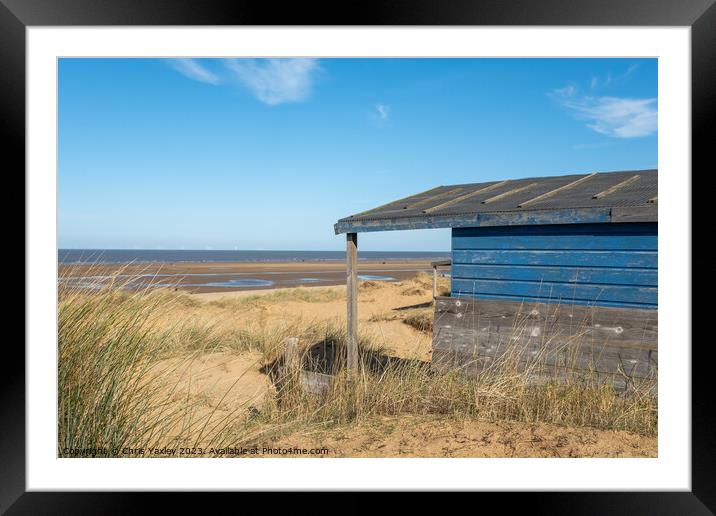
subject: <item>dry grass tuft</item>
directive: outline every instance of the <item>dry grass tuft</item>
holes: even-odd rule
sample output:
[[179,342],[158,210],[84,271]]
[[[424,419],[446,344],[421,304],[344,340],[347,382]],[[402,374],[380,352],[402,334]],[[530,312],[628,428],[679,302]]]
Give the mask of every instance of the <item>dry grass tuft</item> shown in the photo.
[[373,314],[368,320],[372,322],[388,321],[399,320],[421,332],[431,334],[433,330],[433,307],[427,308],[418,308],[380,313]]
[[430,309],[418,309],[410,311],[404,315],[403,322],[416,329],[421,332],[431,334],[433,330],[433,311],[431,307]]
[[404,295],[411,296],[422,296],[426,295],[427,291],[423,289],[418,287],[410,287],[408,288],[404,289],[400,292]]
[[358,290],[361,292],[375,290],[384,287],[386,284],[379,281],[366,280],[358,281]]

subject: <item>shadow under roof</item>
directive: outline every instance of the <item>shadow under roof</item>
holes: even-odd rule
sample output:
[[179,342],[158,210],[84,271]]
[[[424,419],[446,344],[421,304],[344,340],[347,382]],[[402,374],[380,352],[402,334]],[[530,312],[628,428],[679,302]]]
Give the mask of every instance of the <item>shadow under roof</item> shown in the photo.
[[437,187],[339,220],[334,227],[336,234],[358,232],[434,228],[539,224],[605,223],[624,222],[656,222],[658,218],[658,169],[647,170],[608,172],[507,180]]

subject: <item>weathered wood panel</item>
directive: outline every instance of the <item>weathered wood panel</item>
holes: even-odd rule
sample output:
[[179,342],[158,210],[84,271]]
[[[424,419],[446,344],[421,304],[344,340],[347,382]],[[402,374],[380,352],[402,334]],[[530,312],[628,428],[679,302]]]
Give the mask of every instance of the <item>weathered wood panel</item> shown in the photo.
[[611,209],[611,221],[615,223],[640,222],[650,222],[658,220],[658,205],[655,204],[651,206],[615,207]]
[[300,381],[302,386],[305,391],[311,394],[322,396],[329,392],[334,379],[332,375],[305,370],[300,370]]
[[539,367],[543,375],[559,377],[569,371],[588,371],[621,379],[621,383],[632,378],[644,378],[654,374],[658,365],[658,313],[653,310],[620,309],[600,307],[566,306],[543,303],[523,303],[438,297],[435,306],[433,346],[433,366],[438,372],[460,367],[475,375],[499,361],[509,360],[521,367]]
[[433,365],[438,370],[444,371],[450,368],[463,367],[476,374],[493,364],[508,362],[518,369],[534,365],[543,373],[548,370],[596,373],[600,375],[619,376],[626,378],[647,378],[657,369],[658,351],[647,349],[622,347],[595,343],[581,337],[569,337],[544,339],[539,336],[532,336],[529,331],[517,332],[518,336],[502,335],[487,331],[440,327],[436,335],[433,350]]
[[568,224],[611,223],[611,208],[578,208],[560,210],[529,210],[509,212],[485,213],[458,213],[446,215],[417,214],[410,216],[381,217],[360,219],[343,219],[334,224],[334,230],[336,234],[345,233],[440,228],[540,225],[551,224]]
[[554,297],[539,297],[519,295],[491,294],[470,293],[465,292],[453,294],[453,298],[462,299],[491,300],[531,303],[548,303],[570,305],[595,306],[619,308],[644,309],[655,309],[655,306],[636,303],[616,302],[605,301],[601,298],[596,304],[594,300],[573,299],[561,299]]
[[566,224],[568,225],[586,223],[608,223],[611,219],[611,212],[609,208],[574,208],[572,209],[546,210],[528,210],[512,212],[504,212],[480,213],[478,218],[479,226],[511,226],[534,225]]
[[[441,296],[436,299],[435,310],[435,322],[436,326],[443,318],[454,316],[463,320],[459,326],[473,328],[480,324],[488,323],[495,327],[512,327],[514,318],[518,317],[519,321],[549,325],[559,324],[567,327],[570,331],[583,330],[595,332],[601,340],[606,336],[603,332],[613,332],[622,343],[632,340],[640,344],[646,342],[647,347],[655,349],[658,327],[658,311],[634,309],[605,309],[576,305],[561,305],[542,303],[522,303],[463,299]],[[639,332],[633,340],[627,332],[632,330]]]

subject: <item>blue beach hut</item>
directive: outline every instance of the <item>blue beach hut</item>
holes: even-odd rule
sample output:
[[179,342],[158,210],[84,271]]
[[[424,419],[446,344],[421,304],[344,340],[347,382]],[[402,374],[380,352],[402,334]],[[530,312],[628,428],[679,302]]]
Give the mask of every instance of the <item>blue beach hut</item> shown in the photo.
[[[658,170],[639,170],[506,180],[438,187],[339,220],[334,227],[336,234],[347,234],[349,334],[356,335],[356,272],[357,234],[362,232],[436,228],[452,228],[451,296],[436,297],[432,360],[438,369],[494,360],[497,347],[507,339],[529,346],[550,331],[552,335],[582,333],[589,342],[598,343],[602,358],[597,366],[609,374],[646,375],[656,363],[658,288]],[[584,367],[594,367],[594,353],[578,359]],[[525,330],[515,337],[516,327]]]

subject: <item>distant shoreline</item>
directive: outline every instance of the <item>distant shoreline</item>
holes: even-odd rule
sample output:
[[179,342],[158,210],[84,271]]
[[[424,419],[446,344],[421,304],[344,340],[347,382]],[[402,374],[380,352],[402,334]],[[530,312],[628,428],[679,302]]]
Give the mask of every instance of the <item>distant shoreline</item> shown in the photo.
[[[292,250],[278,251],[244,250],[240,251],[224,250],[137,250],[115,249],[58,249],[58,264],[114,264],[135,263],[139,264],[182,263],[279,263],[341,262],[345,260],[345,251],[296,251]],[[366,251],[359,250],[359,261],[391,261],[427,261],[450,257],[448,251]]]
[[[125,263],[59,264],[60,283],[70,286],[92,289],[109,283],[114,280],[115,284],[126,284],[128,288],[159,287],[170,287],[190,293],[206,293],[276,289],[302,286],[322,287],[344,285],[346,281],[345,262],[336,261],[286,262],[177,262],[155,263]],[[380,281],[402,281],[414,276],[421,271],[428,272],[431,268],[429,259],[417,260],[386,260],[362,260],[358,265],[359,278],[363,280]]]

